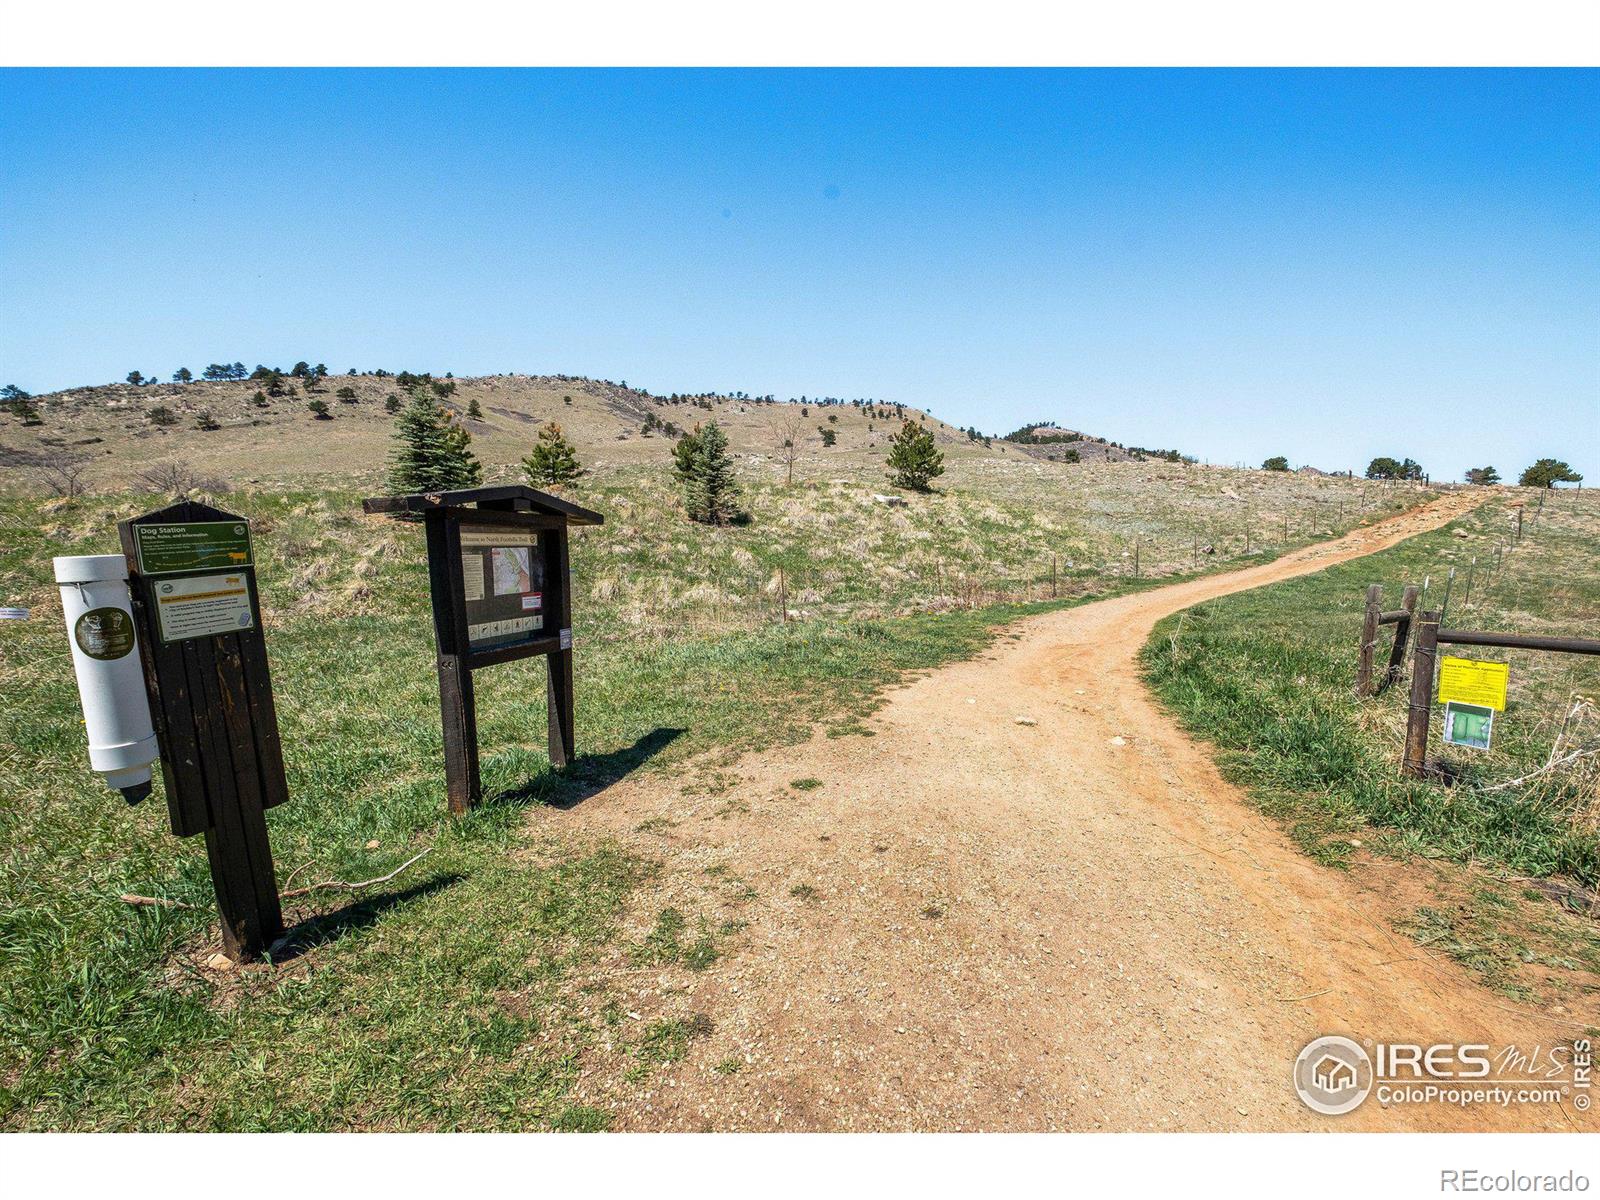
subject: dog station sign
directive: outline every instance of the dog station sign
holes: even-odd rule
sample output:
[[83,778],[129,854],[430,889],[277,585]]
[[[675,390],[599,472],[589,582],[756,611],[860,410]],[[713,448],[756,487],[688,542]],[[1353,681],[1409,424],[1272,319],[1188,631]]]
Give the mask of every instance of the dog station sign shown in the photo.
[[1437,698],[1445,707],[1442,740],[1448,744],[1483,750],[1490,749],[1495,714],[1505,710],[1509,675],[1509,664],[1443,656],[1440,660]]
[[133,526],[137,571],[151,581],[157,631],[164,644],[255,628],[252,588],[253,560],[248,524],[241,521],[206,521]]
[[425,527],[443,727],[448,804],[452,812],[464,812],[481,797],[473,671],[535,655],[546,659],[549,758],[553,766],[563,767],[574,757],[572,597],[567,534],[571,526],[601,525],[602,516],[552,495],[519,484],[364,499],[363,511],[421,517]]

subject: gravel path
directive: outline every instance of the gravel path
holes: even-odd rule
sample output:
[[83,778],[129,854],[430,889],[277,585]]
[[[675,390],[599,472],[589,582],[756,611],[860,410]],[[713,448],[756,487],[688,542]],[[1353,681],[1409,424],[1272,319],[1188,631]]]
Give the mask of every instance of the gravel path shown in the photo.
[[[664,859],[663,894],[705,887],[707,865],[751,885],[743,942],[711,971],[668,976],[637,1004],[704,1014],[715,1033],[634,1091],[592,1085],[622,1127],[643,1129],[994,1130],[1569,1129],[1591,1118],[1555,1108],[1380,1107],[1374,1098],[1345,1118],[1322,1118],[1301,1106],[1288,1081],[1295,1054],[1314,1036],[1549,1045],[1578,1031],[1567,1020],[1521,1011],[1391,929],[1385,862],[1343,873],[1314,864],[1219,775],[1209,756],[1154,706],[1138,679],[1137,656],[1156,620],[1190,605],[1376,551],[1460,515],[1477,497],[1455,492],[1432,505],[1263,565],[1028,619],[1009,629],[984,656],[927,674],[896,690],[870,724],[876,736],[827,739],[737,761],[718,788],[699,776],[626,780],[568,812],[538,813],[538,823],[616,836]],[[813,791],[788,786],[803,777],[822,781]]]

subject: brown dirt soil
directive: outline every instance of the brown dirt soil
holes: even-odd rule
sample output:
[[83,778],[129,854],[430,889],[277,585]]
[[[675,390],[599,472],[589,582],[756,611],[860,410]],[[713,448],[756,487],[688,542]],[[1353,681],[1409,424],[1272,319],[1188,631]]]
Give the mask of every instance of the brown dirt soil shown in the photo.
[[693,1013],[703,1031],[684,1057],[623,1088],[612,1069],[587,1072],[579,1091],[613,1111],[620,1128],[740,1130],[1561,1130],[1593,1127],[1592,1114],[1528,1105],[1489,1110],[1429,1105],[1381,1107],[1374,1096],[1348,1117],[1323,1118],[1301,1106],[1289,1083],[1293,1058],[1313,1036],[1549,1046],[1581,1032],[1571,1019],[1521,1009],[1472,981],[1460,967],[1391,932],[1390,878],[1406,865],[1389,861],[1336,872],[1305,858],[1153,703],[1138,678],[1137,655],[1157,620],[1187,606],[1373,552],[1460,515],[1478,498],[1455,492],[1424,508],[1256,567],[1025,619],[984,656],[927,674],[896,690],[869,724],[875,735],[832,738],[740,760],[709,790],[690,777],[625,780],[568,812],[540,812],[538,826],[614,836],[666,861],[659,900],[692,905],[712,877],[749,884],[741,914],[750,924],[711,971],[667,974],[623,999],[637,1021]]

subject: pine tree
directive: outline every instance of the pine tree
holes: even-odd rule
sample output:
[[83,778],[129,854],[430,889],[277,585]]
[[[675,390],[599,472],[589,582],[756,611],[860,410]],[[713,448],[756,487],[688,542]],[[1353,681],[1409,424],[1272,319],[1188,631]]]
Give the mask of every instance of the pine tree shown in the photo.
[[474,396],[469,402],[466,412],[468,418],[474,420],[483,420],[483,415],[479,400]]
[[559,486],[571,483],[584,474],[571,444],[565,439],[560,426],[551,421],[541,428],[534,448],[522,461],[524,472],[530,484],[536,487]]
[[443,491],[476,486],[481,480],[481,467],[470,449],[470,436],[465,429],[456,424],[431,396],[419,390],[397,416],[393,435],[396,443],[389,460],[389,485],[395,493]]
[[733,461],[728,452],[726,435],[713,420],[685,435],[674,447],[675,472],[682,486],[685,509],[691,520],[711,524],[726,524],[738,515],[738,488],[733,471]]
[[895,486],[921,491],[928,491],[931,480],[944,473],[942,452],[937,449],[933,434],[919,423],[907,419],[892,440],[887,462],[891,479]]

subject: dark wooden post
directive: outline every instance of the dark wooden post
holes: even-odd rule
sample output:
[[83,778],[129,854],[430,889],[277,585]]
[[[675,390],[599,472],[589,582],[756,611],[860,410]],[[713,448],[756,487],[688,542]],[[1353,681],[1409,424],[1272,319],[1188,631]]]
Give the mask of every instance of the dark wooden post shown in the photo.
[[1518,507],[1517,512],[1515,542],[1520,543],[1523,531],[1523,508]]
[[1405,775],[1414,778],[1424,778],[1426,774],[1426,754],[1432,705],[1440,614],[1435,609],[1419,613],[1402,769]]
[[1408,585],[1403,591],[1402,608],[1403,615],[1397,620],[1393,644],[1389,661],[1380,690],[1385,690],[1401,677],[1415,611],[1418,602],[1419,590],[1415,585]]
[[440,692],[448,807],[451,814],[464,814],[482,798],[473,679],[466,660],[467,648],[466,616],[456,600],[462,592],[454,577],[462,570],[459,525],[445,511],[433,510],[425,513],[425,521],[433,615],[436,638],[436,664]]
[[[253,565],[247,551],[225,557],[200,550],[186,563],[184,552],[163,554],[158,564],[150,540],[152,526],[248,525],[244,518],[199,503],[186,501],[118,524],[121,546],[128,560],[131,598],[152,718],[158,737],[171,828],[180,838],[203,832],[217,901],[224,953],[236,961],[255,960],[283,934],[282,914],[264,811],[289,799]],[[228,596],[222,576],[237,576],[249,607],[248,624],[230,620],[225,630],[209,631],[202,625],[179,630],[158,612],[163,597],[188,580],[203,579],[209,594]]]
[[1469,562],[1469,569],[1463,596],[1462,605],[1463,609],[1470,605],[1471,595],[1475,577],[1476,557],[1472,556]]
[[1058,568],[1057,553],[1052,553],[1051,598],[1058,598]]
[[1382,589],[1381,584],[1373,584],[1367,589],[1360,642],[1358,649],[1358,673],[1356,685],[1356,695],[1363,697],[1371,695],[1373,691],[1372,675],[1379,623]]
[[559,647],[547,656],[547,699],[548,753],[552,767],[565,768],[575,756],[575,729],[572,630],[571,575],[567,530],[564,526],[548,534],[547,543],[551,548],[550,563],[551,576],[547,578],[547,588],[553,581],[559,601],[559,615],[556,625],[559,632]]

